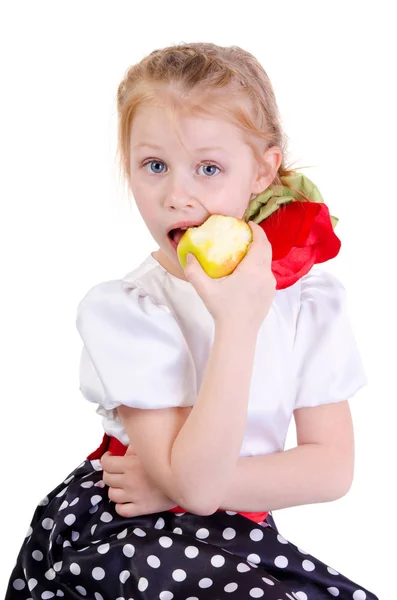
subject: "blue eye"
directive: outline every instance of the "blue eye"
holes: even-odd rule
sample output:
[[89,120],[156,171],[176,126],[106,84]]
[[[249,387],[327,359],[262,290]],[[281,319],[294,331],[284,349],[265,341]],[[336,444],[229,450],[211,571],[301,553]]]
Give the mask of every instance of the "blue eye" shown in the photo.
[[[142,165],[145,167],[150,166],[150,172],[154,174],[160,174],[164,172],[164,170],[158,170],[159,167],[166,166],[164,162],[157,160],[152,160]],[[199,168],[203,167],[206,169],[215,169],[220,172],[220,168],[215,165],[211,163],[200,163]],[[213,171],[211,172],[206,171],[205,175],[209,177],[213,177],[213,176],[218,173]],[[153,170],[152,168],[153,165]]]
[[[208,163],[202,163],[199,168],[201,167],[217,169],[219,171],[221,170],[215,165]],[[213,173],[207,173],[209,172],[205,173],[211,177],[215,174]]]
[[[145,164],[144,166],[150,165],[154,165],[159,166],[159,165],[163,165],[165,164],[160,161],[156,160],[154,160]],[[153,171],[151,170],[152,173],[158,174],[159,172],[159,171]]]

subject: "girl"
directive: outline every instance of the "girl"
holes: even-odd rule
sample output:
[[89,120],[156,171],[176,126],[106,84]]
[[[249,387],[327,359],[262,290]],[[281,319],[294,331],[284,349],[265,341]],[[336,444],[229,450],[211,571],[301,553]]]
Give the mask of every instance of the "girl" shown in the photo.
[[[155,51],[128,71],[118,90],[119,146],[122,167],[140,212],[159,249],[123,278],[104,282],[92,287],[78,305],[76,325],[83,342],[80,389],[86,399],[97,404],[106,431],[101,445],[38,505],[10,579],[5,600],[62,598],[180,600],[248,598],[314,600],[336,597],[346,600],[377,600],[375,595],[280,536],[270,510],[337,499],[348,492],[353,474],[353,436],[348,400],[367,382],[347,314],[344,288],[336,277],[311,266],[335,256],[341,244],[331,229],[336,220],[330,216],[317,188],[306,177],[285,168],[285,143],[272,87],[264,70],[252,55],[236,47],[224,48],[211,44],[188,44]],[[247,255],[230,276],[210,279],[195,258],[182,270],[175,251],[184,227],[202,224],[212,213],[248,219],[254,238]],[[284,451],[285,437],[292,414],[296,423],[298,447]]]

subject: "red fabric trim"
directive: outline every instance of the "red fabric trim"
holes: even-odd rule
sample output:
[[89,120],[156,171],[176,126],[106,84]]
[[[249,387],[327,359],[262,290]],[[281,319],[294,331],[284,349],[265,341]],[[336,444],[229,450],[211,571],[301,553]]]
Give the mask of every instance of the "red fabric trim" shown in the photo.
[[[104,434],[101,444],[96,450],[87,456],[87,460],[92,460],[99,459],[108,451],[114,455],[119,456],[124,456],[128,448],[115,437]],[[239,512],[237,513],[257,523],[264,521],[269,513],[267,512]],[[176,506],[168,511],[175,513],[183,513],[187,512],[183,508]],[[221,512],[220,508],[217,512]]]
[[100,459],[103,454],[105,454],[109,447],[110,439],[110,437],[106,434],[104,434],[101,444],[97,449],[87,456],[87,459],[90,460]]
[[334,232],[329,210],[326,204],[322,203],[295,201],[279,207],[277,211],[258,224],[266,234],[272,247],[272,259],[271,268],[276,281],[276,289],[283,289],[292,285],[303,276],[308,273],[314,264],[325,262],[333,258],[338,254],[341,247],[341,242]]

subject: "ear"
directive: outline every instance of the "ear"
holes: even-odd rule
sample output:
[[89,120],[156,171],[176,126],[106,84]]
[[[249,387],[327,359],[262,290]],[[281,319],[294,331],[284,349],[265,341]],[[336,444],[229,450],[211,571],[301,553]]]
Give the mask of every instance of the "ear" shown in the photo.
[[267,189],[273,181],[282,161],[282,152],[276,145],[266,150],[258,167],[255,178],[252,185],[252,194],[258,194]]

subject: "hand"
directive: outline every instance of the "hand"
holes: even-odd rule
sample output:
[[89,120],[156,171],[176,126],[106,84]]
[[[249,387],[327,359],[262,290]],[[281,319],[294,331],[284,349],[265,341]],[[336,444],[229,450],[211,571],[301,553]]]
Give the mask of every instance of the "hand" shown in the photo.
[[120,516],[127,517],[137,516],[165,511],[176,506],[175,502],[167,497],[146,474],[144,470],[141,461],[129,445],[125,456],[114,456],[110,452],[106,452],[101,458],[101,462],[103,470],[103,480],[105,484],[109,486],[108,498],[116,504],[115,510]]
[[187,264],[184,271],[187,279],[194,287],[217,323],[221,322],[227,325],[237,320],[245,325],[259,328],[267,314],[272,302],[276,286],[276,280],[271,270],[272,252],[272,247],[263,229],[251,220],[249,224],[253,235],[253,240],[249,247],[246,255],[231,274],[225,277],[214,279],[207,275],[194,255],[191,263]]

